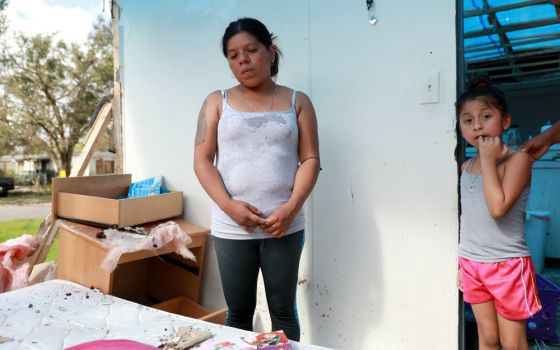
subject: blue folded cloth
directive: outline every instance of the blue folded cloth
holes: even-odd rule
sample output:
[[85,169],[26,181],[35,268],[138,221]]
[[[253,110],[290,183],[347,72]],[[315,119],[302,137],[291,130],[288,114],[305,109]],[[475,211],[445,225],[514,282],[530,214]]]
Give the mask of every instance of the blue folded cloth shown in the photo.
[[166,192],[162,192],[162,188],[168,191],[163,185],[162,187],[163,180],[163,176],[159,176],[151,178],[132,183],[129,187],[128,192],[127,198],[132,198],[139,197],[148,196],[156,194],[165,193]]

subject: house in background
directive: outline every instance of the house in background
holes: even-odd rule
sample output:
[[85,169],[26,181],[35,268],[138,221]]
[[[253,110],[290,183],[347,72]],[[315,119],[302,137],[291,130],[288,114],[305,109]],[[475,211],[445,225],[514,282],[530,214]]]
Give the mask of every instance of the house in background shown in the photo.
[[45,154],[35,155],[16,154],[11,156],[4,156],[0,157],[0,170],[7,174],[24,176],[39,173],[55,172],[55,168],[49,156]]
[[17,161],[11,156],[0,156],[0,170],[5,174],[15,174],[17,169],[18,165]]
[[[39,173],[49,174],[53,175],[58,173],[58,169],[48,155],[30,155],[19,154],[11,156],[0,156],[0,169],[3,173],[15,176],[27,176]],[[115,165],[115,153],[108,151],[96,151],[92,156],[88,167],[84,175],[101,175],[114,173]],[[75,165],[80,155],[79,153],[74,153],[72,161]]]
[[[91,159],[88,167],[84,174],[84,176],[98,175],[111,174],[115,172],[115,153],[110,151],[95,151]],[[77,164],[78,159],[80,155],[79,153],[74,153],[72,160],[72,164]]]

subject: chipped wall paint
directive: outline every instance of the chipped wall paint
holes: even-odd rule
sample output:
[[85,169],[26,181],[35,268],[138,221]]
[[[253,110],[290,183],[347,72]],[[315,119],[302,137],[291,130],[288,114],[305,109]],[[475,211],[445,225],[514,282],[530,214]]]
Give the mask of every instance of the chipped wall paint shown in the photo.
[[[210,221],[210,203],[192,171],[192,155],[197,113],[204,98],[211,91],[232,86],[235,82],[220,51],[220,38],[228,22],[244,15],[259,18],[279,37],[279,45],[284,53],[278,82],[308,93],[314,102],[318,117],[323,171],[313,195],[306,208],[308,220],[305,247],[298,287],[298,299],[303,341],[343,349],[457,349],[457,292],[455,288],[457,227],[456,166],[453,157],[454,146],[455,48],[454,2],[428,1],[408,3],[405,12],[401,4],[385,1],[375,1],[376,25],[370,25],[365,1],[285,0],[281,2],[201,0],[153,2],[120,0],[123,65],[123,112],[125,139],[125,167],[136,179],[163,174],[169,187],[185,191],[185,218],[206,226]],[[211,245],[207,257],[203,304],[210,309],[220,308],[223,303],[215,256]],[[424,72],[440,73],[439,103],[420,105]],[[256,324],[266,328],[268,323],[265,306],[261,300]],[[426,20],[437,14],[438,21]]]

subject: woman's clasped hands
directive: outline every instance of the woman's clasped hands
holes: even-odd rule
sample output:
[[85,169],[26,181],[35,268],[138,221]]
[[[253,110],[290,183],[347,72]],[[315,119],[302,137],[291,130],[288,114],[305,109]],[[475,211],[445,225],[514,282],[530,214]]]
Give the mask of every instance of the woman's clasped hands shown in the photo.
[[248,203],[240,200],[230,200],[225,208],[226,213],[244,230],[249,233],[254,233],[255,229],[258,228],[268,233],[277,238],[284,236],[292,223],[297,211],[293,209],[289,203],[284,204],[278,208],[266,218],[261,217],[262,213],[259,209]]
[[246,202],[239,200],[235,200],[231,199],[227,204],[224,209],[227,215],[233,220],[244,230],[249,233],[254,233],[254,229],[257,227],[261,227],[265,224],[265,220],[258,215],[262,214],[259,209]]
[[284,204],[278,208],[270,215],[265,219],[265,223],[261,228],[266,232],[272,235],[273,237],[280,238],[285,235],[293,222],[294,218],[298,211],[293,208],[288,202]]

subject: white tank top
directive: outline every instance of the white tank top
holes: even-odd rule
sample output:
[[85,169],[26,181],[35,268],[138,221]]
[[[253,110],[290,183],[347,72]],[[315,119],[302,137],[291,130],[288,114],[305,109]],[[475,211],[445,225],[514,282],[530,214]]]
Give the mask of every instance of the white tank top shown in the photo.
[[474,160],[470,160],[461,175],[461,206],[459,256],[466,259],[477,262],[486,262],[490,263],[504,261],[512,258],[530,256],[524,237],[524,229],[527,203],[530,191],[529,187],[524,188],[518,199],[506,215],[500,219],[493,219],[489,212],[483,192],[483,173],[469,174],[468,169]]
[[[264,219],[280,206],[288,201],[291,196],[296,172],[298,168],[298,129],[295,105],[296,91],[293,92],[291,108],[285,111],[257,112],[238,111],[229,106],[227,100],[227,91],[222,91],[223,99],[223,108],[218,125],[216,165],[227,191],[232,199],[245,201],[259,209]],[[215,236],[228,239],[252,239],[273,238],[270,234],[258,229],[252,234],[247,233],[214,203],[212,210],[211,232]],[[301,210],[296,216],[287,234],[296,233],[304,228],[304,217]]]

